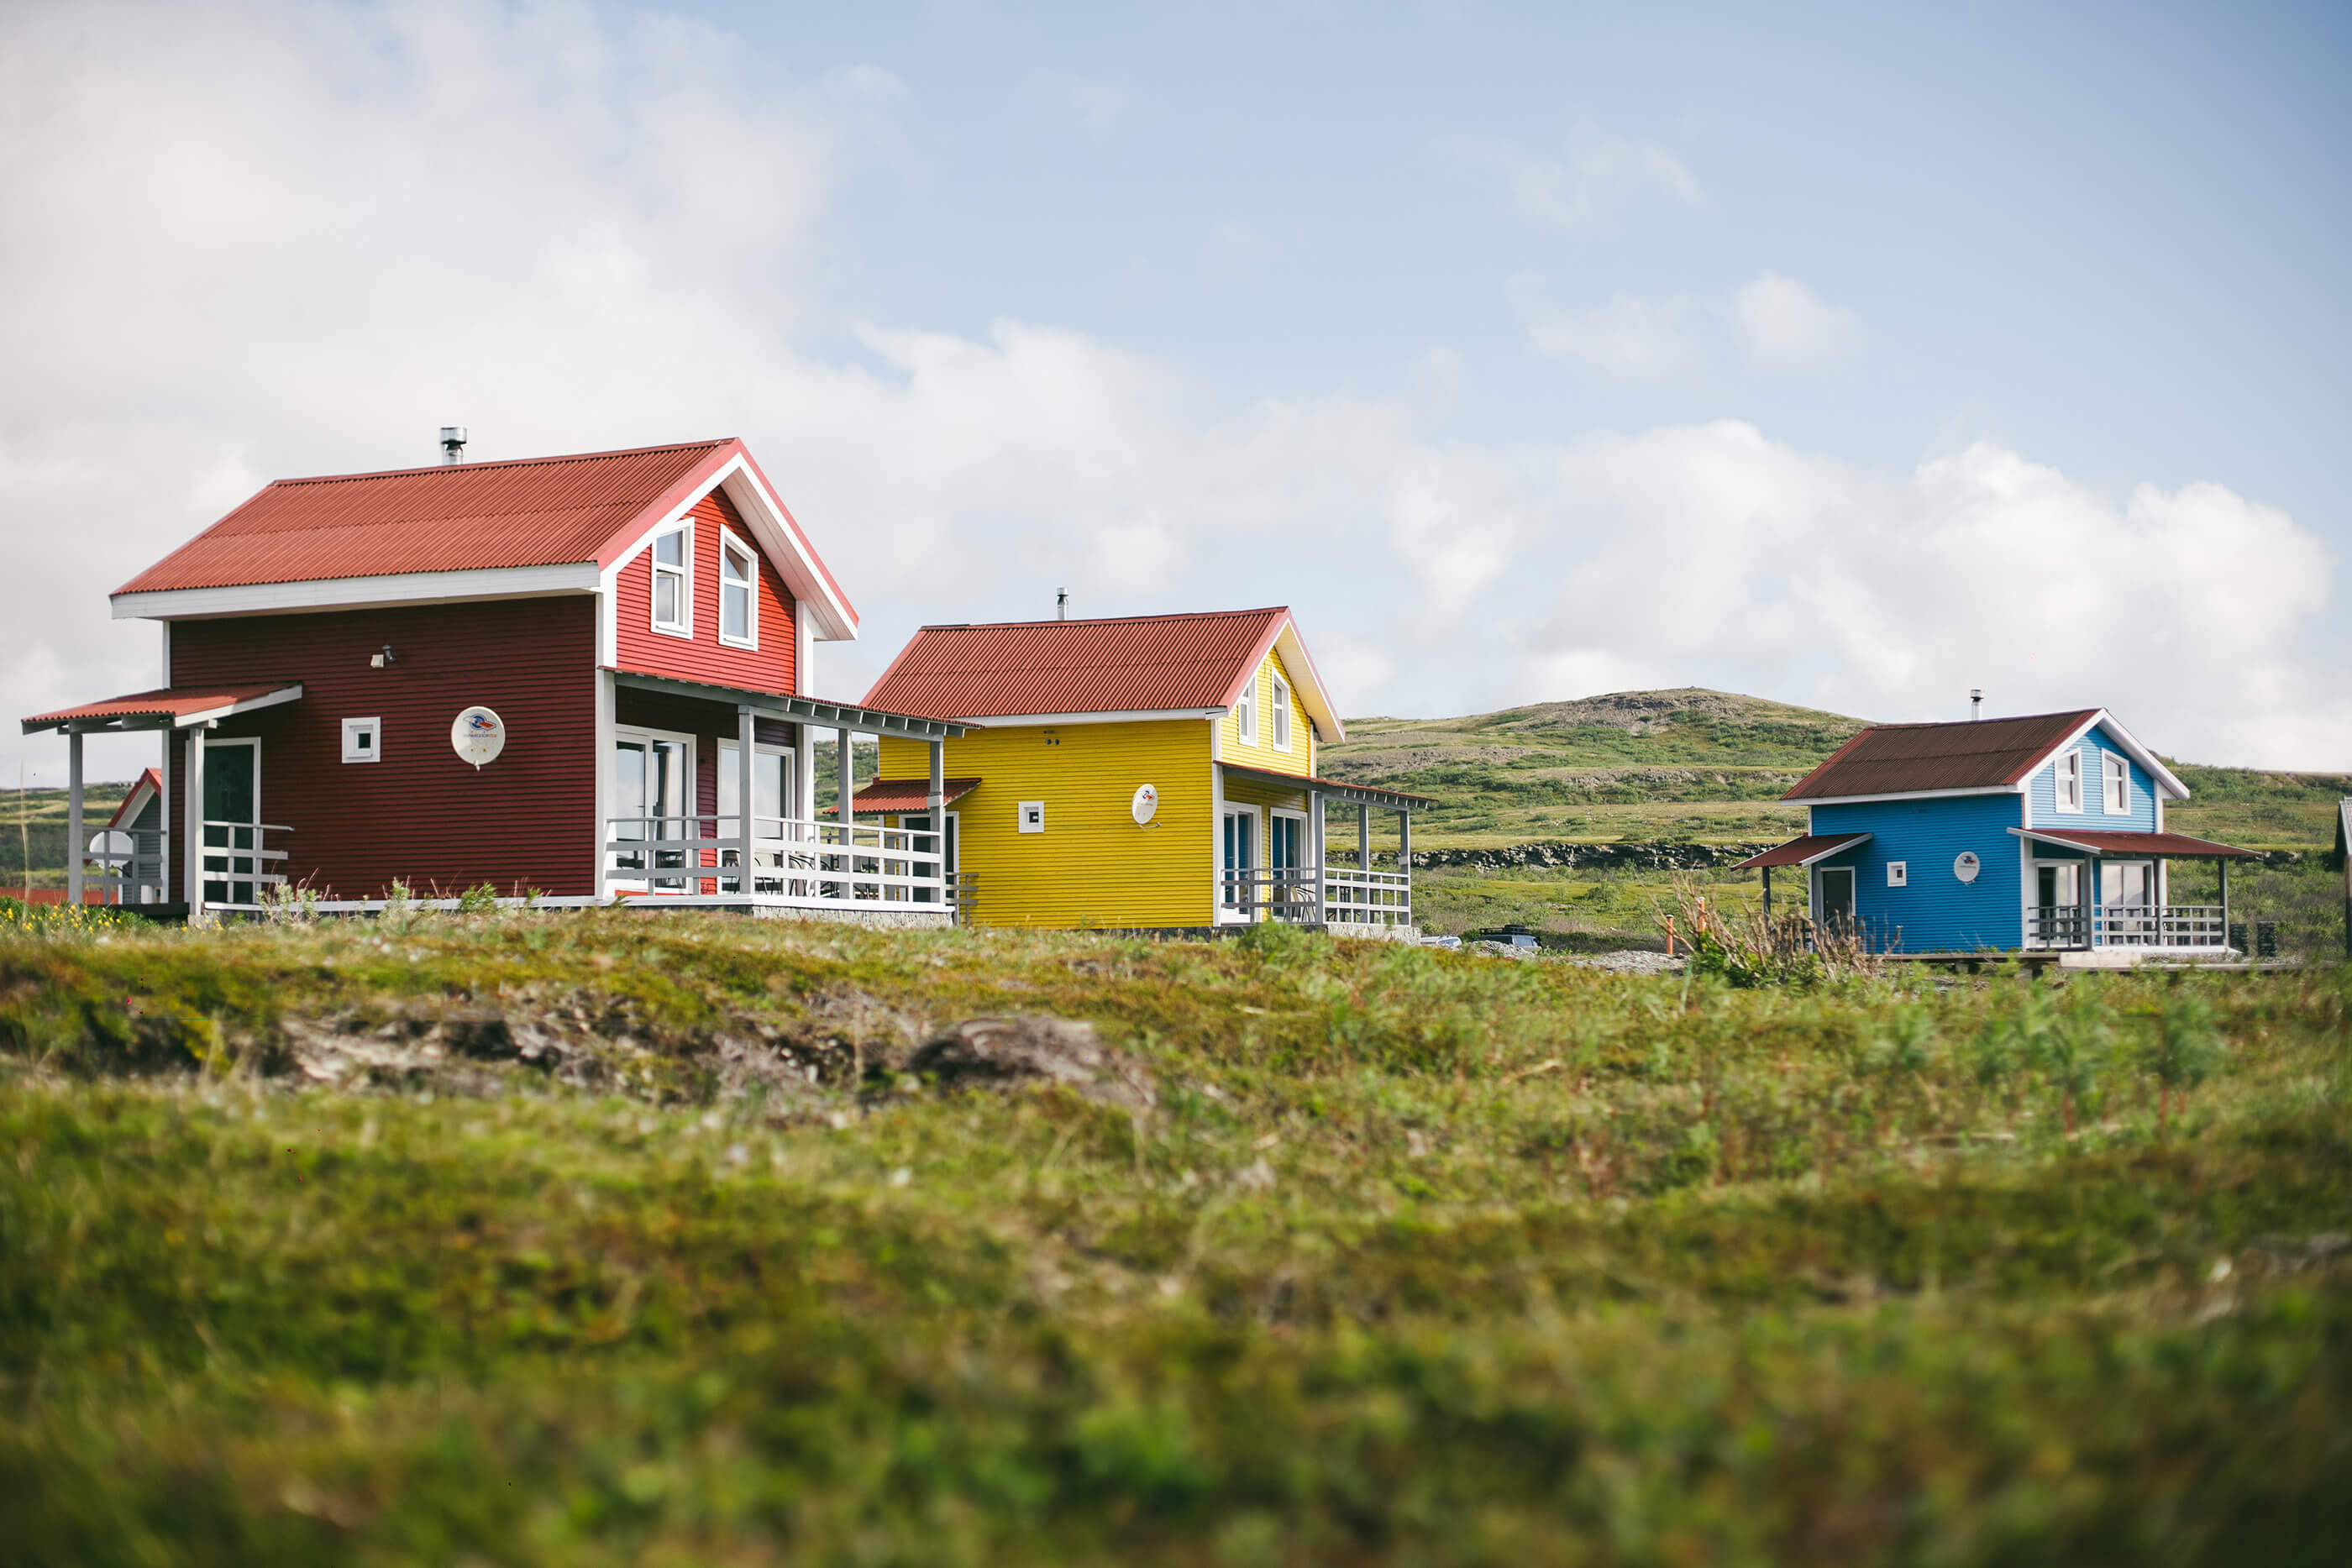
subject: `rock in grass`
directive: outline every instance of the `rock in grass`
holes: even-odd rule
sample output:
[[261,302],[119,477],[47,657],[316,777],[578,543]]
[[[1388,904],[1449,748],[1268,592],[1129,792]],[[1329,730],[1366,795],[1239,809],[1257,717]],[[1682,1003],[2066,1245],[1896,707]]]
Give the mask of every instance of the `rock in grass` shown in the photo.
[[1092,1023],[1036,1015],[968,1019],[946,1029],[919,1045],[903,1070],[941,1089],[1014,1089],[1034,1084],[1062,1083],[1091,1100],[1133,1111],[1150,1110],[1157,1099],[1149,1073],[1130,1056],[1101,1042]]

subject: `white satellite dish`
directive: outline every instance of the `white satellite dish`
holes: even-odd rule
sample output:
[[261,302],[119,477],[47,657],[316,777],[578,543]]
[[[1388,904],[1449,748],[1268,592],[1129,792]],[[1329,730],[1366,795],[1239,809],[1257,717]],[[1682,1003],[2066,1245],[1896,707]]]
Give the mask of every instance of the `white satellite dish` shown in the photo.
[[494,711],[481,706],[472,706],[463,710],[452,724],[451,743],[459,758],[479,768],[497,758],[502,752],[507,738],[503,722]]
[[135,844],[131,833],[116,830],[101,831],[91,838],[88,846],[88,854],[99,857],[125,858],[135,853]]
[[1131,801],[1131,814],[1138,826],[1149,824],[1156,814],[1159,795],[1153,785],[1147,783],[1139,786],[1134,792]]
[[1978,878],[1981,866],[1980,859],[1975,852],[1963,852],[1957,856],[1953,864],[1954,875],[1964,884],[1971,883]]

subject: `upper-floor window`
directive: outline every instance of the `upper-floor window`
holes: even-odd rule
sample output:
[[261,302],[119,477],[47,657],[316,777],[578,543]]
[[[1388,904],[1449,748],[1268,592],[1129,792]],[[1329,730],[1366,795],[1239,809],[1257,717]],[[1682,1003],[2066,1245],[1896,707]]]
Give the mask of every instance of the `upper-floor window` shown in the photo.
[[690,636],[692,606],[690,582],[692,558],[692,532],[690,524],[657,536],[652,545],[652,623],[655,630]]
[[2103,798],[2105,810],[2111,814],[2126,814],[2130,810],[2128,768],[2125,758],[2113,753],[2103,753]]
[[1256,744],[1256,684],[1254,676],[1244,691],[1235,710],[1238,738],[1244,744],[1253,745]]
[[729,533],[721,532],[719,642],[747,648],[757,647],[757,558],[750,548]]
[[2055,809],[2060,811],[2077,812],[2083,810],[2083,764],[2081,751],[2067,751],[2057,759],[2055,770]]
[[1291,749],[1291,732],[1289,705],[1289,691],[1286,682],[1278,675],[1272,678],[1270,714],[1274,747],[1286,752]]

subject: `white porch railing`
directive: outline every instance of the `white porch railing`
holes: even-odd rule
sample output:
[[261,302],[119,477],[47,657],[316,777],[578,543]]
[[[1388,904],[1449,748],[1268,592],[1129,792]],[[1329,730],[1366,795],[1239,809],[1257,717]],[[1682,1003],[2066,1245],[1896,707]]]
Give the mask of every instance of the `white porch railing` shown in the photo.
[[1339,929],[1412,925],[1411,873],[1366,870],[1352,867],[1297,868],[1257,868],[1221,872],[1218,883],[1218,902],[1221,916],[1248,920],[1265,919],[1291,924],[1319,925]]
[[2095,946],[2137,946],[2221,950],[2227,947],[2226,908],[2221,905],[2066,905],[2033,907],[2027,915],[2027,942],[2032,947],[2080,948]]
[[958,895],[968,892],[973,879],[942,874],[938,836],[925,828],[898,828],[755,816],[748,852],[750,884],[745,884],[746,849],[739,818],[707,816],[608,819],[606,848],[609,883],[615,893],[668,898],[706,899],[875,910],[956,911]]
[[100,831],[84,854],[86,887],[96,891],[100,903],[110,904],[160,904],[166,901],[166,871],[169,851],[169,833],[163,830],[110,830]]
[[200,899],[204,907],[213,909],[258,910],[268,890],[286,884],[288,878],[271,868],[289,858],[287,850],[268,847],[266,835],[289,833],[295,830],[284,825],[205,821],[202,825]]

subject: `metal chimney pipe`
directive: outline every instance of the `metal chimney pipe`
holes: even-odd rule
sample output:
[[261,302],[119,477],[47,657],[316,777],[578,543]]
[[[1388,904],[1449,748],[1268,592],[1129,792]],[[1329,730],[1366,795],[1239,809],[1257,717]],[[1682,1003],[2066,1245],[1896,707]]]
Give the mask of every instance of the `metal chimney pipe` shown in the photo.
[[1981,719],[1982,688],[1972,688],[1969,695],[1971,706],[1971,721]]
[[464,426],[445,426],[439,428],[439,441],[445,465],[455,465],[463,462],[463,452],[467,441],[467,432]]
[[1066,620],[1068,591],[1065,588],[1057,591],[1056,601],[1056,620]]

